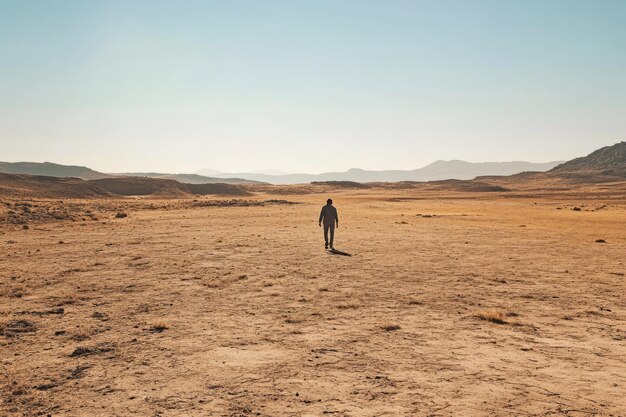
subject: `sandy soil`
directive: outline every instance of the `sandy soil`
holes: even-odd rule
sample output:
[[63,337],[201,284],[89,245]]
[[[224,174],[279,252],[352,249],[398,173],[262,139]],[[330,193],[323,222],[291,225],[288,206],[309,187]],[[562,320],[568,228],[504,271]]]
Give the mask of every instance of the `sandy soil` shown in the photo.
[[317,216],[326,195],[296,195],[277,197],[303,203],[291,205],[204,206],[191,201],[171,203],[137,202],[123,207],[129,217],[114,218],[121,202],[75,202],[75,216],[34,218],[27,230],[17,223],[0,224],[0,415],[103,416],[357,416],[626,415],[626,202],[552,197],[538,199],[493,197],[486,194],[456,195],[452,198],[412,196],[406,192],[365,190],[333,193],[341,217],[335,246],[352,257],[325,253]]

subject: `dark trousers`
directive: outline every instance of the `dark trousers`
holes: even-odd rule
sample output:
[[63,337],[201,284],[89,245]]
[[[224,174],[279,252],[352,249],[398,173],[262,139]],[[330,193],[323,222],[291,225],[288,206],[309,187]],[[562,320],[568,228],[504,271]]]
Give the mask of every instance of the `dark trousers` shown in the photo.
[[[332,224],[325,224],[323,225],[324,231],[324,237],[326,244],[329,244],[331,248],[333,246],[335,226],[335,225],[334,223]],[[330,233],[330,242],[329,239],[329,231]]]

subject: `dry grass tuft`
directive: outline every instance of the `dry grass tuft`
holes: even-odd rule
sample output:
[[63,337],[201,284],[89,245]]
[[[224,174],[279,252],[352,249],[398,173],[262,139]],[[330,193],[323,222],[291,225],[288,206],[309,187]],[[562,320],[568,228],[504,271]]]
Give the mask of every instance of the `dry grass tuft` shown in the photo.
[[343,304],[337,305],[337,308],[340,309],[357,309],[361,307],[359,304],[353,303],[349,303],[347,304]]
[[[78,325],[73,329],[67,333],[72,340],[79,341],[83,341],[87,340],[96,335],[102,332],[102,327],[93,326],[85,322]],[[65,332],[61,334],[60,335],[65,334]]]
[[487,310],[481,310],[474,314],[474,317],[483,320],[498,324],[508,324],[506,317],[510,315],[503,311],[495,309],[489,309]]
[[6,382],[0,385],[0,390],[3,394],[3,404],[9,412],[22,415],[33,415],[27,412],[37,407],[44,407],[47,397],[46,393],[39,389],[39,386],[33,387],[31,381],[25,378],[19,378],[13,375],[5,374],[4,376]]
[[0,324],[0,335],[3,335],[7,337],[13,337],[19,334],[35,332],[37,329],[35,323],[29,320],[21,319],[11,320]]
[[22,298],[26,293],[26,289],[22,286],[16,286],[12,287],[6,286],[7,287],[0,288],[0,297],[15,298]]
[[402,328],[398,325],[393,324],[390,324],[382,326],[382,329],[386,331],[396,331],[401,329]]

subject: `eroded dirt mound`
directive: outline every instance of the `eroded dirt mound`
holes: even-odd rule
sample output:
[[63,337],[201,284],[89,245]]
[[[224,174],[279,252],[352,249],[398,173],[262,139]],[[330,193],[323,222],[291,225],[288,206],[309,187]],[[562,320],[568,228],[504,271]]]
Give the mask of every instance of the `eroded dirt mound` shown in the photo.
[[0,197],[13,198],[47,198],[51,199],[62,198],[80,199],[91,198],[109,198],[117,196],[149,196],[172,197],[187,197],[193,195],[207,195],[246,196],[251,194],[240,185],[218,183],[204,184],[184,184],[173,180],[142,177],[122,177],[99,179],[86,181],[78,178],[66,178],[0,173]]
[[511,189],[495,183],[472,180],[445,180],[441,181],[421,182],[406,181],[395,183],[375,183],[377,187],[389,189],[418,189],[426,191],[438,191],[461,192],[506,192],[511,191]]
[[148,195],[171,196],[182,196],[188,194],[189,192],[184,185],[173,180],[148,178],[146,177],[119,177],[113,178],[93,180],[89,182],[106,190],[111,193],[123,196],[137,196]]
[[190,194],[207,195],[248,195],[249,193],[239,186],[230,184],[184,184],[173,180],[142,177],[119,177],[89,181],[95,184],[114,194],[125,196],[144,196],[148,195],[155,196],[172,197],[185,196]]
[[0,196],[18,198],[26,197],[31,198],[83,198],[106,197],[112,197],[111,193],[95,184],[76,178],[66,178],[0,173]]

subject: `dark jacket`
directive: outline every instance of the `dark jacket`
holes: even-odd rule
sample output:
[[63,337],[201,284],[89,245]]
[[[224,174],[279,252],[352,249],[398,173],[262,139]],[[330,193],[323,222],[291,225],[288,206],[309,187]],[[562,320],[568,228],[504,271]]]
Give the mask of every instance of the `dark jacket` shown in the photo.
[[320,213],[319,220],[320,224],[323,220],[324,225],[333,225],[338,224],[338,217],[337,210],[332,204],[328,204],[323,206]]

